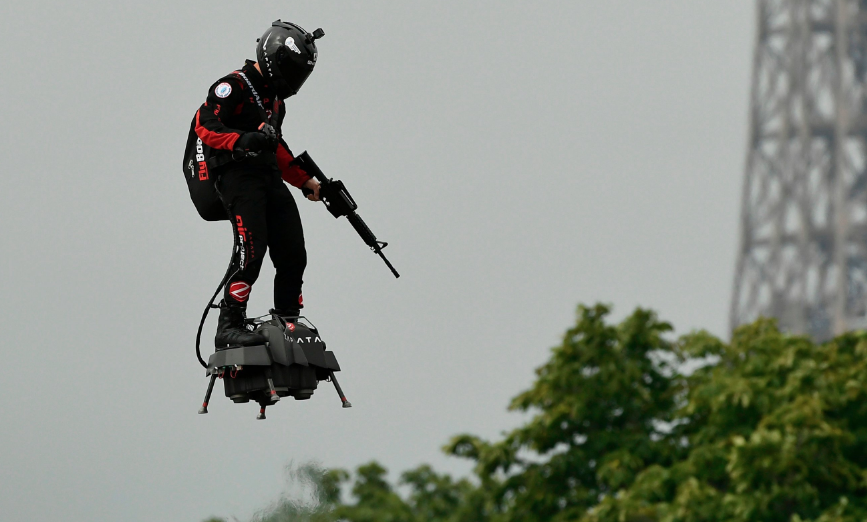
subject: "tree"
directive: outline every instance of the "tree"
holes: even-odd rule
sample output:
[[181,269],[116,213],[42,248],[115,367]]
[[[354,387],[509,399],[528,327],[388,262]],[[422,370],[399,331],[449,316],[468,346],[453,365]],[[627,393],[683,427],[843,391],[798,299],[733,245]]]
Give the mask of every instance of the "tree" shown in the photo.
[[475,460],[480,486],[491,495],[487,516],[489,520],[529,521],[542,520],[575,520],[598,502],[599,498],[631,485],[637,474],[649,465],[670,465],[678,450],[661,430],[670,421],[679,387],[674,370],[667,362],[673,359],[672,344],[663,337],[672,327],[658,320],[653,312],[639,309],[617,327],[604,323],[610,309],[602,304],[591,307],[579,307],[577,324],[566,332],[561,344],[553,349],[551,359],[536,371],[537,379],[533,386],[513,399],[510,409],[535,412],[535,416],[525,425],[507,434],[503,441],[489,443],[471,435],[461,435],[454,438],[446,448],[447,453]]
[[[279,500],[253,517],[252,522],[331,522],[335,520],[334,507],[339,503],[340,485],[348,479],[348,474],[341,470],[327,470],[314,463],[309,463],[296,468],[290,464],[286,469],[287,486],[291,493],[284,494]],[[204,522],[227,522],[223,519],[212,518]]]
[[409,494],[406,500],[397,495],[385,479],[387,470],[377,463],[372,462],[358,468],[355,482],[351,490],[356,504],[338,506],[334,513],[338,519],[354,522],[444,522],[456,520],[467,503],[467,497],[474,489],[467,480],[455,481],[447,475],[438,475],[429,465],[423,465],[417,468],[403,473],[398,483],[409,487]]
[[413,517],[408,505],[393,490],[386,479],[387,470],[376,462],[372,462],[358,468],[355,482],[351,490],[353,496],[357,501],[355,505],[342,505],[335,510],[338,518],[353,522],[413,522]]
[[710,356],[719,361],[686,377],[687,393],[674,418],[677,426],[667,437],[682,444],[686,453],[672,465],[652,465],[643,470],[633,485],[607,497],[583,519],[594,522],[639,520],[682,521],[851,521],[867,519],[867,405],[867,333],[851,332],[819,346],[806,337],[783,335],[772,320],[762,319],[738,329],[729,345],[703,332],[684,337],[678,345],[680,359]]

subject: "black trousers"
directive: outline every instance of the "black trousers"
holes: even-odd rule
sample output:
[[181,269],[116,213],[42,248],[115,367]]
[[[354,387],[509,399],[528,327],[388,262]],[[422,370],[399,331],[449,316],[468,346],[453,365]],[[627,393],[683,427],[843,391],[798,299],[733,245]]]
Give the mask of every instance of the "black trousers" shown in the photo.
[[232,220],[234,233],[240,245],[240,255],[236,256],[234,261],[237,271],[226,284],[224,298],[227,303],[245,306],[252,288],[258,277],[266,252],[270,250],[270,256],[276,271],[274,285],[274,307],[279,310],[301,309],[303,302],[301,294],[303,273],[306,267],[307,259],[302,226],[299,213],[294,199],[276,167],[229,164],[219,176],[218,187]]

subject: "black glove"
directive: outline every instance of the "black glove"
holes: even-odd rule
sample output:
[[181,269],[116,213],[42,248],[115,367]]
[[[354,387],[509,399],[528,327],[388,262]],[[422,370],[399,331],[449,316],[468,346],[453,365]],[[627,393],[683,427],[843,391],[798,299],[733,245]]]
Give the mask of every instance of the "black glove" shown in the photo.
[[258,130],[265,135],[269,142],[269,143],[273,143],[276,151],[276,146],[279,138],[275,128],[269,124],[263,123],[259,126]]
[[278,137],[275,129],[270,125],[263,123],[260,126],[258,131],[246,132],[242,134],[235,144],[234,151],[245,153],[276,152]]

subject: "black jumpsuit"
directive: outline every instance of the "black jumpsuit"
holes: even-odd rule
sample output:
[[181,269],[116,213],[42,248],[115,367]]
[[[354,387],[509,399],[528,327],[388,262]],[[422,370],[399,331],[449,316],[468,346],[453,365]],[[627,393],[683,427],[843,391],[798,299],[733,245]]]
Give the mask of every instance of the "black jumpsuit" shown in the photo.
[[[234,232],[241,246],[240,255],[235,260],[237,272],[227,283],[224,298],[228,304],[246,306],[252,286],[258,277],[265,253],[268,249],[276,271],[274,286],[274,307],[279,310],[301,309],[303,302],[301,292],[303,273],[306,266],[306,254],[302,227],[296,203],[283,181],[300,188],[309,178],[301,169],[289,165],[293,156],[281,135],[275,154],[264,154],[254,160],[233,161],[215,169],[210,175],[216,176],[218,189],[232,219]],[[242,133],[256,131],[263,122],[262,112],[257,103],[257,94],[267,116],[279,135],[285,114],[285,104],[280,100],[248,59],[243,68],[215,82],[210,89],[207,99],[196,114],[194,131],[205,144],[223,154],[230,154]]]

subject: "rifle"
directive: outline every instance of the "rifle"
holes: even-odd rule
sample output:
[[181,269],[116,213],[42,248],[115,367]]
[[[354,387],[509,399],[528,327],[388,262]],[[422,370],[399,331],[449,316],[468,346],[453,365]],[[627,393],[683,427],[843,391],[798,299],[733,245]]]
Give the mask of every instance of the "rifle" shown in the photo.
[[[345,216],[356,231],[373,252],[380,256],[396,278],[401,277],[384,255],[382,251],[389,243],[378,241],[376,237],[359,215],[355,212],[358,207],[341,180],[328,179],[305,150],[290,163],[297,166],[309,175],[318,180],[320,184],[319,194],[329,212],[336,218]],[[303,190],[307,194],[312,193],[309,189]]]

